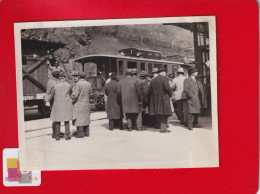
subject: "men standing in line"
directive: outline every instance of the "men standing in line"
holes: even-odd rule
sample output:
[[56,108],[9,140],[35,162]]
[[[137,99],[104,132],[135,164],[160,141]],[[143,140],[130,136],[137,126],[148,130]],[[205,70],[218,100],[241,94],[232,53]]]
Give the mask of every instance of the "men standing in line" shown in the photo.
[[[136,127],[138,131],[147,130],[143,127],[142,126],[142,120],[143,104],[143,100],[141,104],[140,103],[140,108],[136,121]],[[144,90],[143,81],[139,78],[137,76],[137,69],[132,69],[132,78],[136,80],[138,84],[138,88],[139,87],[141,88],[142,96],[144,95]]]
[[186,77],[184,77],[184,71],[182,67],[180,67],[177,72],[178,73],[178,77],[174,78],[171,87],[174,92],[174,94],[173,94],[175,98],[177,106],[177,111],[178,117],[181,123],[181,124],[185,124],[186,120],[184,120],[183,103],[183,102],[186,97],[184,93],[183,94],[183,89],[184,79],[185,81]]
[[152,79],[150,87],[150,93],[151,97],[150,104],[150,115],[155,115],[159,118],[160,122],[160,131],[161,133],[165,133],[170,132],[167,128],[167,121],[168,117],[172,115],[172,113],[170,105],[170,97],[172,96],[172,92],[169,84],[169,80],[166,76],[166,70],[164,67],[160,67],[158,71],[159,75],[156,77]]
[[191,67],[189,70],[190,77],[186,78],[184,81],[184,93],[186,94],[188,107],[188,115],[187,126],[189,130],[193,130],[193,126],[195,128],[200,128],[200,126],[198,124],[198,119],[200,112],[200,106],[201,108],[199,97],[199,92],[203,92],[201,91],[200,90],[200,86],[197,80],[195,79],[198,74],[198,70],[194,67]]
[[123,128],[123,123],[122,119],[123,117],[122,108],[122,104],[121,99],[117,92],[118,87],[117,74],[114,72],[112,72],[110,76],[111,77],[111,81],[110,82],[106,84],[104,89],[107,96],[107,110],[106,108],[107,113],[107,117],[109,120],[109,130],[113,130],[115,125],[116,120],[117,121],[119,125],[120,130],[124,129]]
[[142,95],[141,88],[138,84],[135,78],[134,80],[131,76],[132,73],[130,69],[127,69],[126,74],[126,78],[121,80],[119,83],[118,90],[118,94],[121,95],[122,105],[123,111],[126,115],[127,124],[129,132],[130,130],[131,132],[136,122],[137,117],[139,112],[140,112],[140,106],[142,103]]
[[77,73],[79,72],[76,72],[73,74],[75,78],[75,82],[76,82],[71,95],[71,99],[72,99],[74,104],[73,109],[74,109],[75,119],[73,122],[74,126],[78,127],[77,128],[77,133],[76,138],[82,138],[85,136],[89,136],[90,113],[89,95],[92,93],[91,84],[87,81],[85,80],[86,76],[87,75],[83,72]]
[[54,123],[55,121],[55,137],[57,141],[60,140],[60,126],[61,122],[64,122],[65,126],[65,139],[67,140],[71,139],[70,136],[70,130],[69,121],[73,120],[73,106],[72,101],[70,98],[71,90],[71,86],[65,81],[65,77],[67,77],[63,74],[61,74],[60,73],[58,82],[54,87],[54,88],[51,93],[51,99],[54,99],[54,101],[51,113],[50,118]]

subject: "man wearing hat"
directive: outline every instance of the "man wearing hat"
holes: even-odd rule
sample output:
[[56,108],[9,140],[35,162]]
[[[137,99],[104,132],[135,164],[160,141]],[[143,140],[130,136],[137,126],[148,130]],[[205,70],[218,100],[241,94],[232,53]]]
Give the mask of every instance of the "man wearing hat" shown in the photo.
[[[142,126],[142,120],[143,104],[143,100],[142,103],[140,105],[140,110],[137,117],[136,122],[136,127],[138,131],[145,130],[147,130],[143,127]],[[137,76],[137,69],[135,68],[133,69],[132,70],[132,78],[136,80],[140,88],[141,88],[142,96],[144,95],[144,89],[143,80],[138,77]]]
[[185,111],[186,116],[184,117],[183,105],[183,101],[186,100],[186,96],[184,92],[183,93],[183,89],[184,79],[185,81],[186,77],[184,77],[184,71],[182,67],[180,67],[177,72],[178,74],[179,75],[175,78],[173,80],[171,87],[174,92],[173,94],[175,101],[176,99],[177,108],[176,113],[178,116],[179,121],[180,119],[181,124],[187,124],[187,112]]
[[[111,77],[112,73],[110,72],[108,75],[108,79],[106,80],[104,88],[106,85],[107,84],[111,81]],[[106,113],[107,111],[107,96],[105,93],[104,97],[105,109]]]
[[158,71],[159,75],[156,77],[152,79],[150,87],[150,91],[149,91],[151,96],[150,103],[150,115],[158,117],[160,122],[160,131],[161,133],[165,133],[170,132],[167,128],[167,121],[168,117],[172,115],[172,113],[170,103],[170,98],[172,95],[172,91],[169,84],[169,80],[166,76],[166,70],[164,67],[160,67]]
[[71,85],[66,82],[64,74],[59,74],[59,79],[57,83],[51,92],[51,97],[52,101],[54,98],[53,106],[51,112],[50,118],[54,123],[55,121],[55,136],[56,140],[60,140],[60,126],[61,122],[64,122],[65,128],[65,139],[67,140],[71,139],[70,136],[70,128],[69,121],[73,120],[73,106],[71,98],[70,100],[71,89]]
[[148,91],[149,93],[150,83],[149,76],[146,71],[141,71],[140,76],[141,81],[142,79],[142,86],[143,92],[142,90],[143,98],[143,103],[142,120],[143,122],[142,123],[146,125],[150,125],[149,116],[149,112],[148,108],[149,104],[149,98]]
[[122,104],[120,96],[117,94],[118,84],[119,86],[117,79],[117,74],[114,72],[112,72],[110,76],[111,77],[111,81],[110,82],[106,84],[104,89],[107,96],[107,107],[106,111],[107,113],[107,117],[109,120],[109,130],[113,130],[115,125],[115,122],[118,122],[120,130],[124,129],[123,128],[123,124],[122,120],[123,116],[122,108]]
[[195,128],[200,128],[200,126],[198,124],[198,119],[200,112],[200,106],[201,108],[199,97],[200,87],[198,81],[195,79],[198,74],[198,70],[194,67],[191,67],[189,70],[189,74],[190,76],[184,80],[184,94],[186,95],[188,107],[188,113],[187,126],[189,130],[193,130],[193,126]]
[[76,82],[72,92],[71,99],[73,100],[74,106],[73,105],[75,121],[74,119],[73,124],[73,125],[77,127],[77,133],[76,138],[82,138],[85,136],[89,136],[90,113],[89,95],[92,93],[91,84],[85,79],[86,77],[86,73],[82,72],[78,72],[80,73],[74,73],[75,81]]
[[152,79],[158,76],[158,68],[153,68],[152,73]]
[[[49,105],[51,109],[53,105],[53,101],[50,101],[51,95],[51,93],[58,81],[60,73],[60,71],[54,71],[53,70],[52,75],[49,79],[47,83],[46,92],[46,96],[45,94],[44,99],[47,107]],[[52,138],[56,138],[55,131],[55,122],[53,122],[52,125],[53,135],[52,133]]]
[[129,69],[127,69],[126,74],[126,78],[121,80],[119,83],[118,89],[117,91],[120,96],[121,96],[123,112],[126,114],[127,125],[129,131],[132,131],[136,122],[138,114],[140,113],[140,109],[142,102],[142,94],[140,85],[137,82],[137,80],[132,78],[132,71]]

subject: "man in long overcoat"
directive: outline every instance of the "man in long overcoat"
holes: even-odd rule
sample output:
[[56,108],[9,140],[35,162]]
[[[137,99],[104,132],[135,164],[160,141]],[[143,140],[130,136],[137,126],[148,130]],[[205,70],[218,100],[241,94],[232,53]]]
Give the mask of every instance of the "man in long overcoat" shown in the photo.
[[74,104],[73,109],[74,109],[75,119],[73,122],[74,126],[78,127],[77,128],[77,133],[76,138],[82,138],[85,136],[89,136],[90,113],[89,95],[92,93],[91,84],[91,83],[85,80],[86,76],[87,75],[83,72],[77,73],[75,71],[74,75],[75,79],[75,85],[72,92],[71,99],[72,99]]
[[[46,92],[46,96],[45,94],[44,99],[47,107],[49,104],[50,108],[52,108],[53,104],[53,100],[51,101],[50,102],[51,94],[51,93],[54,88],[54,87],[58,82],[59,77],[60,73],[59,71],[54,71],[53,70],[52,75],[49,79],[47,83]],[[56,138],[55,131],[55,122],[52,122],[52,129],[53,131],[52,138]]]
[[[143,117],[142,119],[143,105],[143,100],[141,105],[140,103],[140,112],[138,114],[136,121],[136,127],[138,131],[146,130],[146,128],[142,127]],[[135,69],[132,69],[132,74],[133,80],[134,78],[137,82],[139,87],[141,88],[142,96],[144,96],[145,88],[144,90],[143,80],[140,79],[137,75],[137,69],[133,68]]]
[[132,78],[131,74],[132,74],[131,70],[128,69],[126,72],[126,77],[119,82],[118,91],[117,91],[119,95],[121,95],[123,111],[126,115],[127,124],[129,132],[130,130],[131,132],[136,122],[137,117],[141,110],[142,99],[142,95],[141,88],[138,84],[136,80]]
[[198,119],[200,112],[200,108],[201,106],[199,96],[200,95],[199,92],[202,92],[203,95],[202,89],[200,83],[195,79],[198,74],[198,70],[194,67],[193,67],[189,69],[189,71],[190,77],[186,78],[184,81],[184,93],[186,94],[188,107],[188,115],[187,126],[189,130],[192,130],[194,126],[194,128],[198,128],[202,127],[198,125]]
[[114,72],[112,72],[110,78],[111,76],[111,80],[110,82],[106,84],[104,89],[107,96],[107,110],[106,108],[107,113],[107,117],[109,120],[109,130],[113,130],[116,121],[117,121],[121,130],[123,129],[123,125],[122,118],[123,118],[122,107],[121,97],[118,95],[117,91],[118,87],[117,74]]
[[168,117],[172,115],[172,113],[170,103],[170,98],[172,95],[172,91],[169,84],[169,80],[166,76],[166,70],[164,67],[160,67],[158,73],[159,71],[159,75],[151,80],[150,90],[149,92],[151,96],[150,101],[150,115],[154,115],[158,117],[160,121],[160,132],[164,133],[166,132],[170,132],[167,128],[167,121]]
[[142,116],[143,124],[148,125],[150,125],[149,118],[149,113],[148,109],[149,103],[149,98],[148,94],[150,85],[150,80],[148,78],[149,74],[148,76],[147,72],[143,71],[140,74],[140,78],[142,81],[142,86],[143,102],[143,107]]
[[54,88],[51,93],[51,100],[54,99],[53,105],[51,113],[50,118],[54,123],[55,121],[55,134],[56,140],[59,140],[60,136],[60,126],[61,122],[64,122],[65,126],[65,139],[67,140],[71,139],[69,135],[70,135],[70,130],[69,121],[73,120],[73,106],[72,101],[70,97],[71,92],[71,85],[66,82],[65,79],[65,75],[61,74],[59,77],[58,83],[54,86]]

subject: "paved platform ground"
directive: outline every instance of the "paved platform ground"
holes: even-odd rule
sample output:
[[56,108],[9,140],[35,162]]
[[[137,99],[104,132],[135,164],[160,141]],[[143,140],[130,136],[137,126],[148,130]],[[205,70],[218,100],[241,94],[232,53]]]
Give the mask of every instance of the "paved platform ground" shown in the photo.
[[[159,133],[158,129],[149,128],[145,131],[130,131],[116,129],[112,131],[108,131],[108,122],[105,112],[95,112],[91,114],[90,137],[86,137],[82,139],[73,138],[68,141],[64,139],[57,141],[51,137],[52,133],[51,122],[48,118],[28,121],[25,122],[26,133],[26,150],[27,164],[33,169],[49,170],[60,169],[120,169],[124,168],[129,169],[152,168],[175,168],[198,167],[211,167],[218,166],[218,133],[217,129],[211,129],[211,117],[201,117],[199,120],[203,128],[196,128],[192,131],[190,131],[179,123],[174,113],[170,120],[170,124],[169,129],[172,133]],[[75,132],[75,127],[71,125],[71,132]],[[62,126],[61,131],[64,131],[64,126]]]

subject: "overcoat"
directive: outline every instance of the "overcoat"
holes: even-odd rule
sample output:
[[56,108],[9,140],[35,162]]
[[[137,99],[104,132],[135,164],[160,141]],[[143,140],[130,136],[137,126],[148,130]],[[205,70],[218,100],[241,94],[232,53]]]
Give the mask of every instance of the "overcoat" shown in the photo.
[[122,106],[121,99],[118,93],[117,94],[118,84],[119,86],[118,81],[112,80],[110,82],[106,84],[104,90],[105,88],[105,93],[107,96],[107,118],[110,119],[121,119],[123,116],[122,110]]
[[[201,94],[202,95],[204,96],[202,85],[196,80],[191,77],[189,77],[184,80],[184,91],[182,91],[186,94],[188,106],[188,111],[191,113],[200,113],[200,107],[201,107],[199,95]],[[199,92],[200,92],[202,93],[199,94]]]
[[143,110],[142,109],[141,105],[142,99],[142,94],[140,85],[138,84],[136,79],[129,77],[125,77],[127,78],[123,79],[119,82],[118,91],[117,91],[119,95],[121,95],[122,104],[123,112],[126,113],[138,113]]
[[46,91],[46,95],[44,97],[45,100],[48,101],[51,99],[51,93],[54,88],[54,87],[57,83],[59,81],[55,78],[53,77],[49,79],[47,83]]
[[61,80],[60,79],[54,87],[51,93],[51,99],[54,99],[50,117],[51,120],[56,122],[60,122],[73,120],[73,106],[72,101],[70,97],[71,91],[71,87],[64,79],[63,81]]
[[86,126],[90,124],[90,113],[89,94],[91,94],[92,93],[91,84],[87,81],[83,79],[79,79],[75,84],[71,97],[73,101],[74,105],[73,107],[74,111],[74,117],[75,119],[73,123],[74,126]]
[[143,95],[143,106],[144,108],[148,106],[149,104],[149,96],[148,94],[150,86],[150,81],[146,79],[145,79],[142,84],[143,92],[142,91]]
[[174,90],[173,94],[173,98],[176,100],[186,99],[186,96],[183,94],[183,90],[184,80],[187,78],[182,75],[179,75],[179,76],[173,79],[172,86],[171,85],[173,92]]
[[150,115],[158,115],[171,116],[172,114],[170,102],[170,98],[172,95],[172,91],[169,84],[169,80],[167,77],[160,75],[158,75],[158,76],[151,80],[150,91],[149,89],[150,99]]

